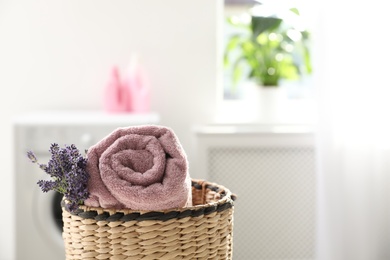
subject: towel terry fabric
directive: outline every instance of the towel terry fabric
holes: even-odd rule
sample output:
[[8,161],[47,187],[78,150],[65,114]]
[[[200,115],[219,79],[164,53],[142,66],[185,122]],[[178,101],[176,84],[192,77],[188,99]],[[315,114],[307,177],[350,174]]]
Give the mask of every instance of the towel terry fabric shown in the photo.
[[86,206],[107,208],[142,210],[161,210],[192,206],[191,183],[186,155],[177,137],[171,129],[161,126],[138,126],[134,127],[119,128],[90,148],[87,153],[87,171],[90,176],[88,186],[90,197],[84,202]]

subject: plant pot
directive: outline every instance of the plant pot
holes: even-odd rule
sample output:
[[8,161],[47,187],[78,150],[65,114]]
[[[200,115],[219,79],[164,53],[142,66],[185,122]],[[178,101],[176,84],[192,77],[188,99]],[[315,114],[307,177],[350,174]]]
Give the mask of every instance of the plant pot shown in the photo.
[[251,117],[251,121],[257,123],[274,123],[282,120],[286,105],[287,101],[287,92],[285,88],[281,86],[260,86],[252,83],[245,86],[244,94],[244,98],[250,108]]
[[233,201],[235,197],[228,189],[215,183],[199,180],[192,180],[193,207],[189,207],[162,211],[141,211],[104,209],[81,206],[79,210],[74,213],[70,213],[65,209],[63,200],[63,219],[64,223],[63,236],[67,260],[76,259],[179,259],[232,259],[233,232]]

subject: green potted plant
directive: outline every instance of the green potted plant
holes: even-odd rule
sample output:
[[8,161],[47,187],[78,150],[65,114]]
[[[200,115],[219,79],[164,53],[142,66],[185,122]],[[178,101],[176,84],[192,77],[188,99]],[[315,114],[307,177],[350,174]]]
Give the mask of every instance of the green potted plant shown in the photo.
[[244,17],[232,16],[228,18],[228,23],[238,31],[228,39],[224,59],[225,66],[230,67],[232,71],[233,86],[244,78],[254,81],[258,85],[266,87],[271,87],[279,86],[282,80],[295,80],[299,79],[301,75],[310,74],[312,70],[309,48],[309,42],[310,36],[308,31],[299,27],[294,21],[299,20],[299,10],[295,8],[288,9],[284,14],[272,13],[265,14],[261,11],[262,5],[253,7]]

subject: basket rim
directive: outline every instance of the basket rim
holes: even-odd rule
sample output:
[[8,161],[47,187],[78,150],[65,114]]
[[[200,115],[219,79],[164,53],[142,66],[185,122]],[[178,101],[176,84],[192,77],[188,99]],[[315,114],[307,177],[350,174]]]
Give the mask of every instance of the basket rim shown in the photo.
[[168,209],[167,210],[145,211],[125,209],[109,209],[98,207],[92,207],[81,205],[79,207],[76,211],[72,212],[68,211],[67,207],[65,207],[65,200],[63,199],[61,203],[61,208],[72,215],[80,217],[84,219],[93,219],[97,221],[105,221],[110,222],[117,221],[121,221],[125,222],[130,221],[158,220],[165,221],[172,219],[179,219],[189,217],[197,217],[211,214],[215,212],[222,212],[234,207],[233,201],[236,199],[236,195],[232,194],[230,190],[221,185],[203,180],[197,179],[192,179],[192,187],[198,190],[208,189],[217,193],[220,194],[221,198],[215,201],[203,204],[188,207]]

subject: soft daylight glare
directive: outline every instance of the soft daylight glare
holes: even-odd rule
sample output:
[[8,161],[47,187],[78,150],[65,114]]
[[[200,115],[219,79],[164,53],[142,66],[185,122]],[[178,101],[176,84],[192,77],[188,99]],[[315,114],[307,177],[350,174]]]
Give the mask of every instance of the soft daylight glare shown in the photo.
[[[317,194],[317,260],[377,260],[390,259],[390,178],[389,174],[390,168],[390,119],[389,115],[390,107],[390,93],[388,81],[389,69],[385,61],[390,60],[390,53],[384,52],[390,45],[390,40],[387,33],[390,21],[385,1],[375,0],[369,2],[357,1],[319,1],[319,27],[316,33],[316,63],[318,96],[320,110],[317,146],[318,151]],[[370,36],[375,35],[375,39]]]
[[[387,85],[389,72],[385,63],[387,59],[383,51],[389,48],[389,38],[376,21],[376,17],[385,17],[379,14],[384,11],[374,6],[370,6],[370,10],[366,10],[367,6],[353,3],[354,11],[348,13],[341,10],[349,10],[350,5],[346,4],[339,6],[345,8],[333,12],[336,18],[323,18],[327,24],[318,33],[320,38],[316,41],[324,41],[318,44],[324,47],[323,52],[317,54],[322,77],[317,83],[321,86],[320,99],[323,97],[331,102],[323,115],[332,119],[334,127],[347,138],[343,141],[353,143],[354,137],[360,136],[359,141],[376,144],[383,143],[380,139],[389,133],[389,121],[388,111],[390,111],[390,89]],[[371,133],[374,129],[376,134],[366,135]],[[372,37],[368,35],[375,35],[375,41]],[[366,17],[362,21],[361,17]],[[340,22],[344,17],[344,22]]]

